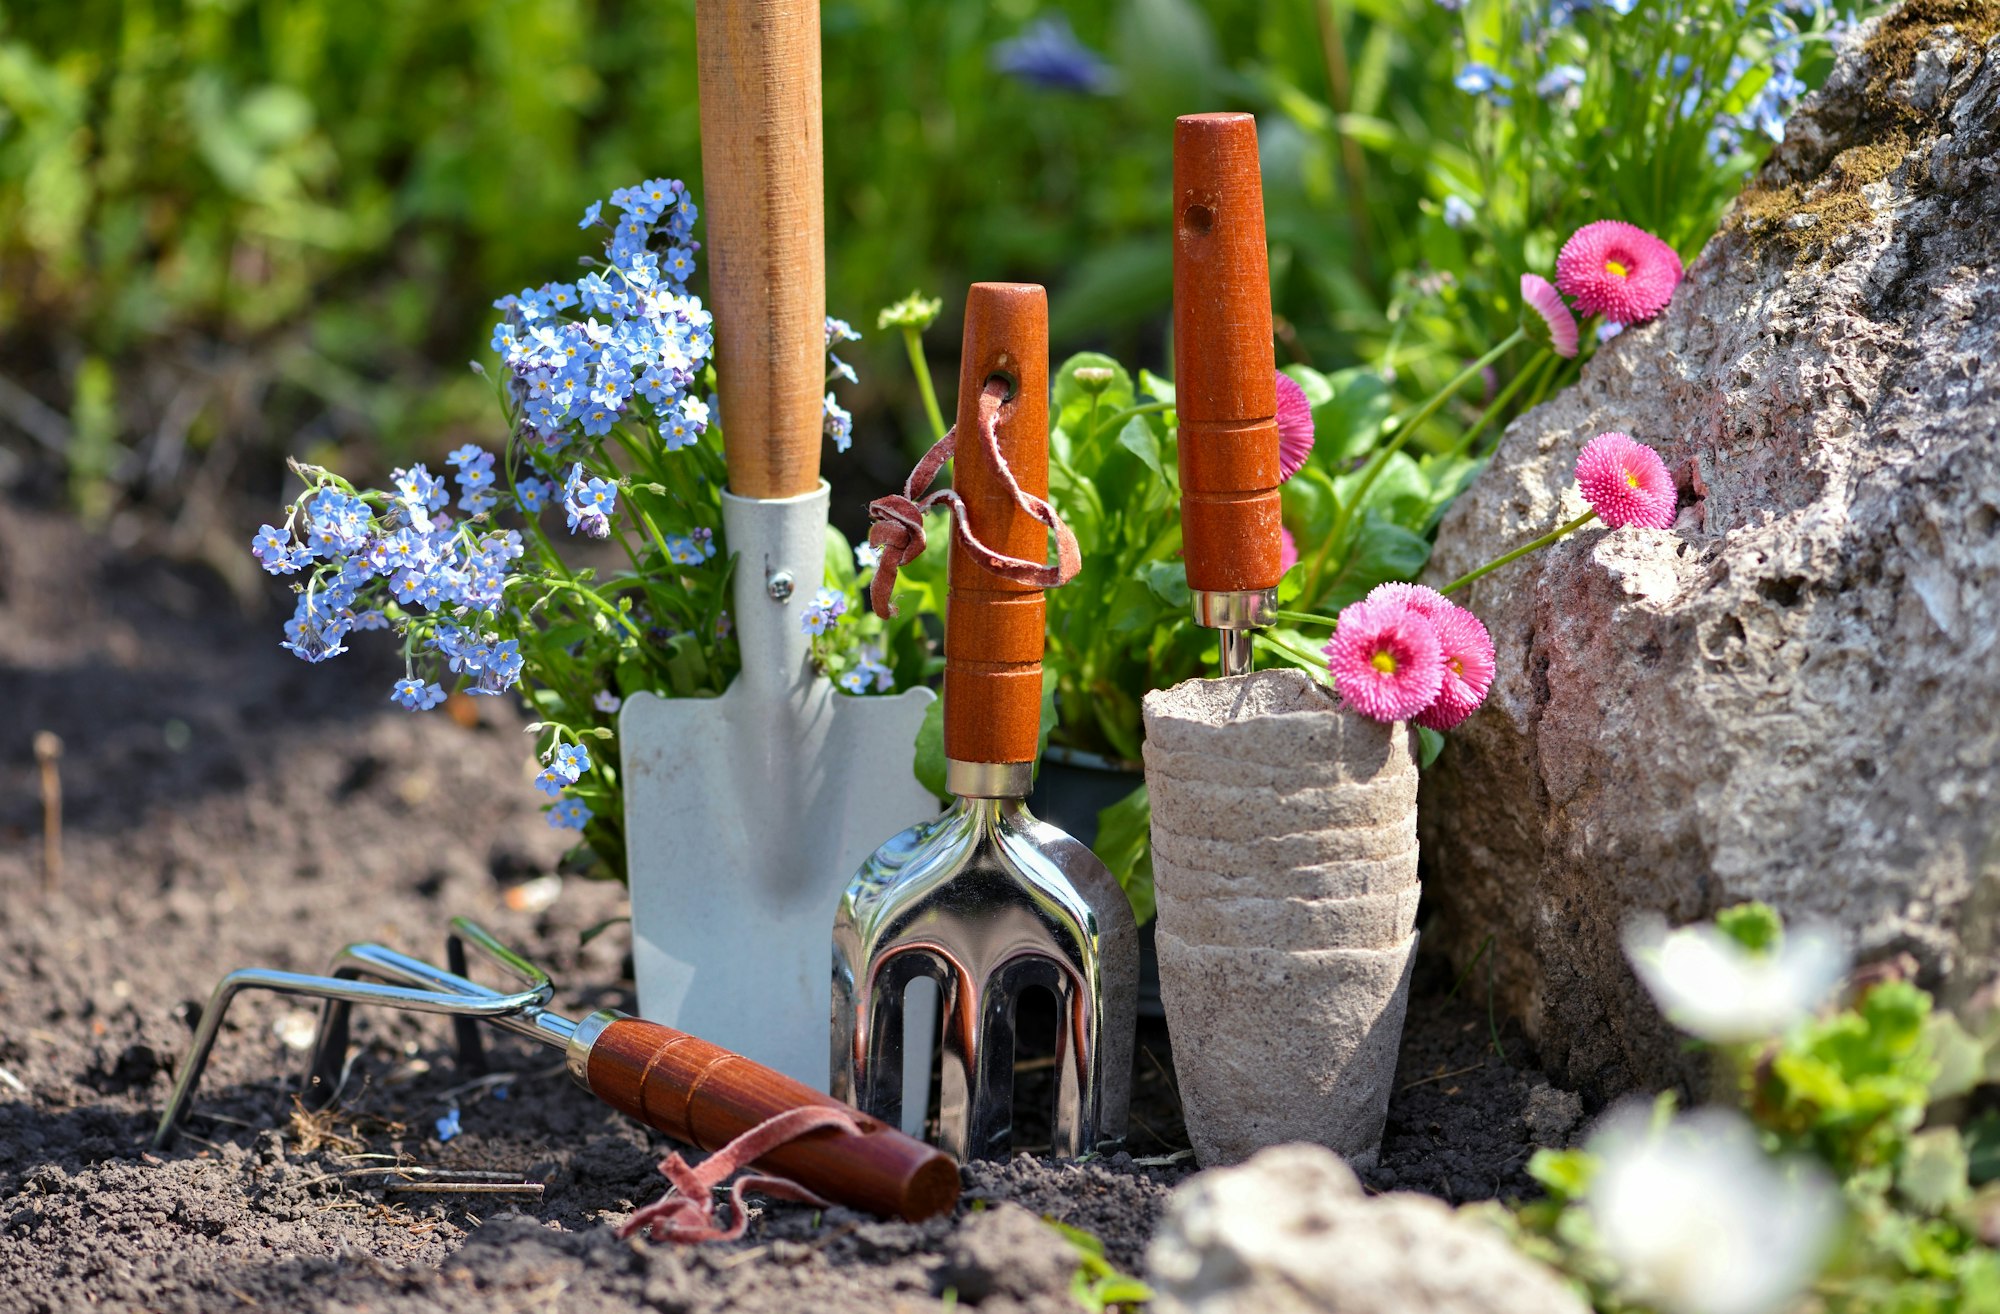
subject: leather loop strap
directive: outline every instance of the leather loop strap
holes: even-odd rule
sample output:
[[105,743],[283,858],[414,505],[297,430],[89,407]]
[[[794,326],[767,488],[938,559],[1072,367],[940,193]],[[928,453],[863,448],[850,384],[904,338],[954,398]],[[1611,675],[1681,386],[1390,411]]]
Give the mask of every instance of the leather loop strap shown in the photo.
[[900,492],[879,498],[870,504],[870,543],[882,552],[870,586],[871,607],[884,620],[896,614],[891,598],[898,570],[922,554],[927,544],[922,524],[925,513],[941,505],[950,507],[957,540],[984,568],[1012,582],[1039,589],[1062,586],[1080,570],[1080,551],[1073,533],[1048,501],[1023,489],[1000,452],[997,434],[999,411],[1008,394],[1006,381],[995,379],[986,383],[978,400],[977,430],[985,453],[1001,475],[1019,509],[1048,528],[1057,538],[1057,560],[1053,565],[1010,556],[989,547],[974,534],[962,498],[951,488],[929,491],[932,482],[955,451],[957,425],[924,454]]

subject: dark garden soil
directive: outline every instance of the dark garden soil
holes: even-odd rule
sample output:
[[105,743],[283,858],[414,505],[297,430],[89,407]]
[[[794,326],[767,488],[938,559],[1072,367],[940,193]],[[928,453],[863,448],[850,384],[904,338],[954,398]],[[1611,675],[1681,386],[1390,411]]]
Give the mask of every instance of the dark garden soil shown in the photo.
[[[1132,1154],[1081,1167],[1032,1156],[967,1167],[967,1201],[955,1217],[915,1226],[767,1203],[739,1243],[689,1249],[616,1239],[613,1225],[663,1188],[654,1164],[672,1146],[572,1087],[556,1055],[491,1032],[489,1065],[505,1079],[467,1086],[439,1019],[357,1012],[358,1059],[332,1113],[308,1117],[291,1101],[313,1015],[296,1001],[250,992],[233,1005],[182,1141],[156,1157],[146,1142],[208,991],[225,970],[250,964],[317,972],[341,943],[372,938],[433,958],[450,914],[472,914],[551,970],[571,1010],[632,1003],[622,927],[581,945],[583,930],[621,912],[619,888],[569,877],[554,904],[536,909],[523,884],[552,871],[564,847],[536,810],[520,717],[496,700],[467,700],[465,720],[400,712],[385,697],[397,667],[381,643],[312,669],[278,649],[278,615],[248,613],[212,571],[151,558],[143,533],[118,551],[56,516],[0,506],[0,1313],[75,1309],[868,1311],[935,1309],[947,1287],[991,1310],[1065,1309],[1063,1242],[1048,1231],[1038,1257],[979,1220],[983,1202],[1010,1201],[1099,1235],[1117,1266],[1135,1271],[1172,1185],[1187,1175],[1166,1034],[1155,1022],[1141,1036]],[[1523,1194],[1533,1139],[1559,1140],[1568,1119],[1548,1117],[1528,1045],[1506,1024],[1492,1036],[1478,972],[1452,999],[1436,964],[1421,969],[1382,1161],[1368,1184],[1462,1200]],[[397,1165],[498,1172],[543,1185],[540,1199],[395,1193],[383,1168]],[[42,780],[31,738],[44,729],[61,737],[62,874],[44,889]],[[436,1121],[455,1103],[463,1132],[444,1142]]]

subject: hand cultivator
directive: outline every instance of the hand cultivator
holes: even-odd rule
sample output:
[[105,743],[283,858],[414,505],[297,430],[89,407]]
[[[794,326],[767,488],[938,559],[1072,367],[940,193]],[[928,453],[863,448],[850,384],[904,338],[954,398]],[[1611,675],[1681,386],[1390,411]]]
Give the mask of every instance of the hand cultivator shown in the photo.
[[[944,741],[952,805],[940,819],[906,830],[882,846],[853,878],[834,922],[833,1091],[880,1117],[895,1120],[924,1092],[904,1089],[904,998],[913,981],[936,981],[945,1015],[939,1143],[961,1159],[1005,1156],[1011,1136],[1015,1011],[1024,990],[1046,987],[1058,1003],[1057,1153],[1072,1157],[1124,1139],[1137,999],[1138,936],[1129,903],[1114,877],[1085,845],[1034,818],[1025,807],[1038,751],[1046,584],[1048,529],[1067,537],[1048,509],[1047,322],[1044,289],[1027,285],[975,284],[968,297],[956,429],[955,516],[945,648]],[[896,523],[921,526],[915,499],[943,459],[942,442],[914,476]]]
[[[349,1009],[357,1002],[453,1016],[461,1062],[476,1070],[484,1065],[478,1021],[487,1021],[565,1052],[569,1073],[587,1090],[616,1109],[684,1143],[706,1150],[719,1150],[749,1133],[745,1145],[768,1146],[751,1165],[804,1189],[800,1196],[916,1221],[950,1210],[958,1198],[959,1174],[949,1157],[778,1072],[702,1039],[607,1008],[575,1021],[548,1008],[555,989],[547,975],[465,918],[455,918],[448,944],[449,971],[372,942],[339,950],[326,977],[250,967],[226,975],[212,994],[153,1140],[156,1149],[169,1143],[185,1114],[231,1000],[246,988],[326,999],[303,1092],[308,1104],[326,1104],[337,1091],[348,1047]],[[505,994],[466,977],[466,943],[521,980],[521,989]]]

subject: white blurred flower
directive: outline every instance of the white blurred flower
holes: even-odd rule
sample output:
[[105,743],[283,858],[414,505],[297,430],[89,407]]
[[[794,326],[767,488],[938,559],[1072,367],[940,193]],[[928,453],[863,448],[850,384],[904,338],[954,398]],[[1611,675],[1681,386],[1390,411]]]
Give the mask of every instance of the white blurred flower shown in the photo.
[[1814,1011],[1845,974],[1848,958],[1836,937],[1810,926],[1786,933],[1772,952],[1753,952],[1711,924],[1699,924],[1668,931],[1662,919],[1640,918],[1629,925],[1624,938],[1627,955],[1667,1019],[1694,1036],[1716,1043],[1746,1042],[1775,1036]]
[[1768,1314],[1788,1307],[1818,1273],[1838,1222],[1837,1194],[1818,1167],[1805,1161],[1776,1161],[1763,1154],[1747,1121],[1722,1109],[1701,1109],[1655,1130],[1649,1106],[1626,1103],[1601,1121],[1587,1148],[1602,1160],[1584,1202],[1605,1251],[1615,1261],[1628,1295],[1676,1314]]

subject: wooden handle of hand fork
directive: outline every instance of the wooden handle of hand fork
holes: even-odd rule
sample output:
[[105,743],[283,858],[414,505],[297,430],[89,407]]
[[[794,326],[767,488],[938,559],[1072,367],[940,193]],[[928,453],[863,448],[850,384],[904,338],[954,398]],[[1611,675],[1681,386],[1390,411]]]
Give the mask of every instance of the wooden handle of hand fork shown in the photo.
[[589,1045],[585,1075],[591,1092],[620,1111],[675,1139],[704,1150],[715,1150],[774,1116],[802,1107],[830,1107],[848,1114],[860,1127],[856,1132],[837,1127],[813,1131],[771,1150],[753,1166],[791,1180],[829,1201],[882,1216],[918,1221],[950,1210],[958,1200],[960,1181],[956,1164],[944,1153],[797,1081],[714,1044],[659,1024],[616,1014]]
[[825,375],[825,309],[822,123],[818,0],[696,0],[698,75],[709,280],[730,491],[744,498],[775,499],[812,493],[818,486]]
[[[1017,504],[978,433],[980,397],[989,381],[999,376],[1011,384],[1011,396],[999,407],[998,449],[1023,491],[1046,499],[1049,488],[1047,298],[1041,285],[975,283],[967,296],[959,387],[953,483],[975,537],[1005,556],[1040,562],[1048,558],[1050,530]],[[950,593],[946,619],[943,730],[946,758],[966,764],[1032,764],[1038,746],[1045,616],[1044,592],[1034,586],[1012,582],[984,567],[954,535],[949,562]]]
[[1246,113],[1186,115],[1176,120],[1174,151],[1174,314],[1176,402],[1184,552],[1190,588],[1207,593],[1275,589],[1281,577],[1279,458],[1269,273],[1255,119]]

